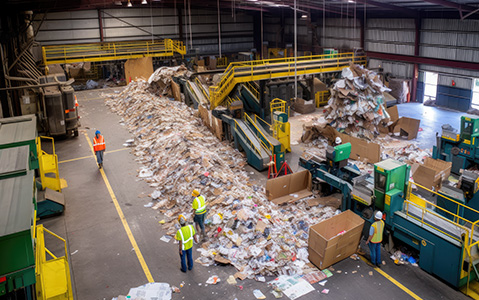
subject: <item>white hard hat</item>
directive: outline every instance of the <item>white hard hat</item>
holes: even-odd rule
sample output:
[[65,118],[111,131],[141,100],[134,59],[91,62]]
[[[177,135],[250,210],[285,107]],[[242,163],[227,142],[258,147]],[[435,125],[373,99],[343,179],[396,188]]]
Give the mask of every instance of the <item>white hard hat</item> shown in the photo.
[[375,219],[382,219],[383,215],[381,211],[377,211],[375,215]]
[[337,144],[341,144],[342,143],[342,139],[338,136],[337,138],[336,136],[335,143]]

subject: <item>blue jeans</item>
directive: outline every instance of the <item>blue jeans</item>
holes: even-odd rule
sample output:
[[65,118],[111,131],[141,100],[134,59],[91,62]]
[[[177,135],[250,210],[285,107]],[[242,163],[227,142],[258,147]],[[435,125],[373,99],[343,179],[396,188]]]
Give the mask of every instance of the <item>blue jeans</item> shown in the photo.
[[103,151],[96,151],[95,153],[97,158],[97,162],[98,164],[102,164],[103,160],[103,152],[105,151],[101,150]]
[[380,247],[381,243],[375,243],[369,242],[369,246],[370,250],[371,261],[373,265],[379,265],[381,264],[381,260]]
[[182,250],[182,254],[180,255],[181,261],[181,270],[185,272],[186,272],[186,259],[188,263],[188,270],[192,270],[193,266],[192,249],[191,247],[190,249],[186,250]]
[[195,214],[194,218],[194,222],[198,224],[202,232],[206,231],[205,230],[204,224],[205,220],[205,217],[206,213],[205,213],[197,215]]

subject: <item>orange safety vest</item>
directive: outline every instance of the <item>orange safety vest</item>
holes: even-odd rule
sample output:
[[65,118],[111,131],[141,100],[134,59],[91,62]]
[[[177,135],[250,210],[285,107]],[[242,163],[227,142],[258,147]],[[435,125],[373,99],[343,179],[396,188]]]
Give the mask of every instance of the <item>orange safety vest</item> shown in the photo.
[[98,135],[98,139],[97,140],[96,135],[93,139],[93,147],[95,152],[100,151],[106,150],[105,149],[105,144],[104,139],[102,135]]

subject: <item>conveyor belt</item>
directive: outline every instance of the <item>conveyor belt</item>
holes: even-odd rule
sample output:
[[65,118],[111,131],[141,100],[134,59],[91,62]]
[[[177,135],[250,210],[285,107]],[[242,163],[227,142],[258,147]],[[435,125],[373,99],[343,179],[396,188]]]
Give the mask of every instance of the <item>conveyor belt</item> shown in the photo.
[[[444,217],[440,216],[435,213],[425,209],[420,208],[414,205],[408,205],[408,209],[403,211],[406,215],[410,215],[420,220],[423,219],[425,225],[431,224],[431,228],[440,230],[461,241],[462,234],[466,233],[466,230],[450,221],[445,220]],[[476,230],[474,233],[473,241],[475,242],[479,240],[479,232]],[[422,216],[424,212],[424,217]]]
[[246,135],[246,138],[250,140],[254,147],[260,151],[259,155],[263,160],[263,161],[267,163],[268,162],[271,155],[271,153],[262,147],[260,142],[257,137],[245,123],[243,120],[236,120],[236,121],[238,125]]

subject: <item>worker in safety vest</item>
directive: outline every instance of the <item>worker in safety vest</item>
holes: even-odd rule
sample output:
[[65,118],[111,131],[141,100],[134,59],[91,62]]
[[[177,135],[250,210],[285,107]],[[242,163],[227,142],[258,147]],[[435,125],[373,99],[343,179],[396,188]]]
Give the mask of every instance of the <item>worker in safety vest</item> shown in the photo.
[[193,266],[192,250],[193,244],[193,238],[198,242],[196,232],[192,225],[187,224],[186,219],[183,215],[179,215],[178,221],[182,227],[176,233],[175,239],[179,241],[179,251],[181,262],[181,271],[186,273],[187,269],[186,268],[188,263],[188,270],[192,270]]
[[206,201],[204,196],[200,195],[199,191],[195,189],[192,193],[193,200],[192,207],[193,211],[194,209],[194,220],[197,232],[198,231],[199,232],[201,228],[201,233],[203,241],[206,240],[205,231],[205,225],[204,227],[206,212],[207,212],[206,207],[207,206]]
[[375,215],[375,222],[371,225],[369,235],[366,244],[369,245],[370,251],[371,260],[372,264],[380,268],[381,260],[380,248],[383,236],[384,227],[385,225],[382,219],[383,215],[381,211],[377,211]]
[[95,137],[93,139],[93,148],[97,158],[97,162],[100,169],[103,167],[103,154],[105,150],[105,144],[104,137],[101,135],[99,130],[96,130],[95,135]]

